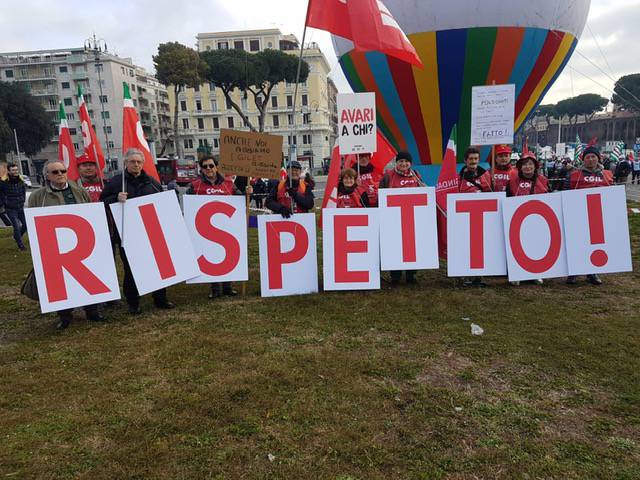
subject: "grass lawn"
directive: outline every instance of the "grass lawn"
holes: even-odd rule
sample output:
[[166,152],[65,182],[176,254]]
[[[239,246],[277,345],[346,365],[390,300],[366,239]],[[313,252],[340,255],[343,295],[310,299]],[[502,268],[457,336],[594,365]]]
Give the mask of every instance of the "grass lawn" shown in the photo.
[[[30,255],[16,251],[8,228],[0,231],[0,478],[35,479],[235,479],[552,479],[640,479],[640,298],[639,273],[640,214],[631,216],[635,274],[604,276],[605,285],[568,287],[559,279],[541,286],[508,287],[505,279],[490,280],[490,289],[456,290],[443,271],[420,272],[418,287],[367,293],[332,293],[277,299],[259,298],[256,235],[251,236],[251,278],[248,296],[209,302],[206,287],[181,285],[168,290],[178,308],[168,314],[153,309],[145,297],[143,316],[128,318],[123,307],[105,311],[111,321],[105,324],[87,324],[80,310],[69,330],[55,333],[55,315],[41,316],[37,305],[19,295],[20,282],[30,267]],[[484,336],[471,336],[470,322],[465,317],[485,328]]]

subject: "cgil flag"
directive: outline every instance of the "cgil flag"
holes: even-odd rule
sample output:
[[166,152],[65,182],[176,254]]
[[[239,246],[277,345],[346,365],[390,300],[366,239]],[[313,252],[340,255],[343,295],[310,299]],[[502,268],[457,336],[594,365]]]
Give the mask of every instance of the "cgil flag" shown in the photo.
[[378,51],[419,67],[423,65],[415,49],[390,12],[381,0],[309,0],[306,22],[307,26],[325,30],[344,38],[352,41],[356,51]]
[[84,153],[90,161],[96,164],[99,175],[102,179],[105,166],[105,157],[92,124],[84,98],[82,89],[79,84],[77,93],[79,106],[79,116],[81,123],[83,141],[84,149]]
[[437,220],[438,222],[438,243],[439,255],[442,260],[447,259],[447,195],[451,193],[458,193],[459,189],[459,178],[457,170],[457,138],[456,125],[454,125],[450,136],[438,179],[436,187]]
[[144,134],[138,114],[132,101],[128,84],[123,82],[124,95],[123,118],[123,135],[122,148],[123,158],[128,149],[133,148],[140,150],[144,156],[144,163],[143,170],[150,176],[159,181],[160,180],[149,146]]
[[616,143],[611,154],[611,160],[615,162],[620,162],[623,157],[623,151],[624,143],[622,142],[616,142]]
[[70,133],[67,119],[63,104],[60,101],[59,106],[59,130],[58,153],[58,160],[63,163],[67,171],[68,178],[74,181],[78,179],[79,177],[74,145]]
[[578,134],[576,136],[576,144],[574,157],[574,161],[577,162],[581,161],[584,150],[584,146]]

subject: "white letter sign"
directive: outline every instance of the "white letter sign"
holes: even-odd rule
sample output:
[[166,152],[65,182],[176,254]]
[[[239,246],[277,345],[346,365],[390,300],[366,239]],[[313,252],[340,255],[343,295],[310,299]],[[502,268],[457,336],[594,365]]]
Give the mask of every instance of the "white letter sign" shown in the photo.
[[339,144],[339,150],[341,155],[364,153],[374,153],[377,149],[377,142],[375,93],[371,92],[363,92],[365,93],[338,94],[337,103],[339,126],[338,124]]
[[472,87],[471,137],[470,144],[480,146],[485,145],[512,144],[514,137],[515,93],[515,84],[484,86]]

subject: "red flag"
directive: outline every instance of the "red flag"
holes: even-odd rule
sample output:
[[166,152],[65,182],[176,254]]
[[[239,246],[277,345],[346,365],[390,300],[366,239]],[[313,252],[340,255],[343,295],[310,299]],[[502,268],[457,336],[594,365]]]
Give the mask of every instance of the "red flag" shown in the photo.
[[523,146],[523,154],[528,153],[529,153],[528,140],[528,136],[525,136],[525,138]]
[[598,137],[596,136],[597,137],[593,137],[589,142],[587,146],[589,147],[592,146],[596,145],[598,141]]
[[78,86],[79,117],[81,122],[84,148],[84,153],[90,161],[96,163],[98,174],[102,179],[105,166],[105,158],[96,134],[91,122],[87,107],[84,99],[81,87]]
[[158,173],[151,154],[149,146],[145,138],[139,118],[130,95],[129,87],[127,83],[123,81],[124,93],[123,124],[123,141],[122,143],[123,157],[129,148],[134,148],[143,152],[144,156],[144,162],[143,169],[147,175],[151,176],[160,182]]
[[456,155],[456,126],[454,126],[450,137],[441,168],[436,187],[436,196],[438,229],[438,241],[439,255],[441,259],[447,259],[447,195],[450,193],[457,193],[459,189],[459,177],[457,172]]
[[66,114],[62,102],[60,102],[59,115],[59,130],[58,153],[58,160],[63,163],[67,170],[67,175],[69,179],[75,181],[80,177],[77,168],[77,163],[75,155],[75,150],[69,129]]
[[[378,130],[377,135],[377,151],[372,154],[370,162],[376,172],[383,173],[385,168],[389,162],[393,160],[397,153],[394,148],[382,134]],[[344,163],[352,168],[357,169],[356,162],[357,164],[357,155],[350,155],[347,162]]]
[[356,51],[378,51],[414,65],[422,67],[423,65],[415,49],[396,21],[382,1],[378,0],[309,0],[306,25],[312,27],[328,31],[334,34],[352,41]]

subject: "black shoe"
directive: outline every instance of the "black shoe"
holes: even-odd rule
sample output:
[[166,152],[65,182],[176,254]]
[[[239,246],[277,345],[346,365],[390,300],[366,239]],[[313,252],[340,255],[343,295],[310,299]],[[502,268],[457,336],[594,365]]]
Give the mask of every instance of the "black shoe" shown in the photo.
[[69,327],[71,319],[70,317],[61,317],[55,327],[58,331],[64,330]]
[[220,297],[222,294],[220,289],[219,286],[213,287],[212,285],[208,298],[210,299],[214,299]]
[[568,278],[567,276],[566,284],[569,285],[576,285],[577,283],[577,276],[569,276]]
[[91,322],[105,322],[107,321],[105,317],[99,312],[94,312],[92,313],[87,313],[86,316],[87,320]]
[[483,282],[482,278],[475,278],[472,283],[473,286],[476,287],[483,288],[487,287],[487,283]]
[[418,282],[415,277],[410,277],[406,279],[406,283],[409,285],[417,285],[418,283]]
[[156,302],[155,304],[156,308],[166,310],[174,309],[175,308],[175,304],[172,303],[167,301],[162,301],[164,302]]
[[130,315],[139,315],[141,312],[139,304],[129,304],[128,311]]
[[228,296],[237,296],[238,294],[238,293],[235,289],[231,288],[232,289],[223,290],[223,295]]
[[472,280],[468,279],[463,279],[462,284],[463,287],[468,288],[472,287],[474,284],[474,282]]
[[18,248],[21,251],[26,251],[26,246],[22,245],[19,245]]
[[591,284],[597,286],[602,285],[602,281],[597,274],[590,274],[592,275],[587,275],[587,281]]

